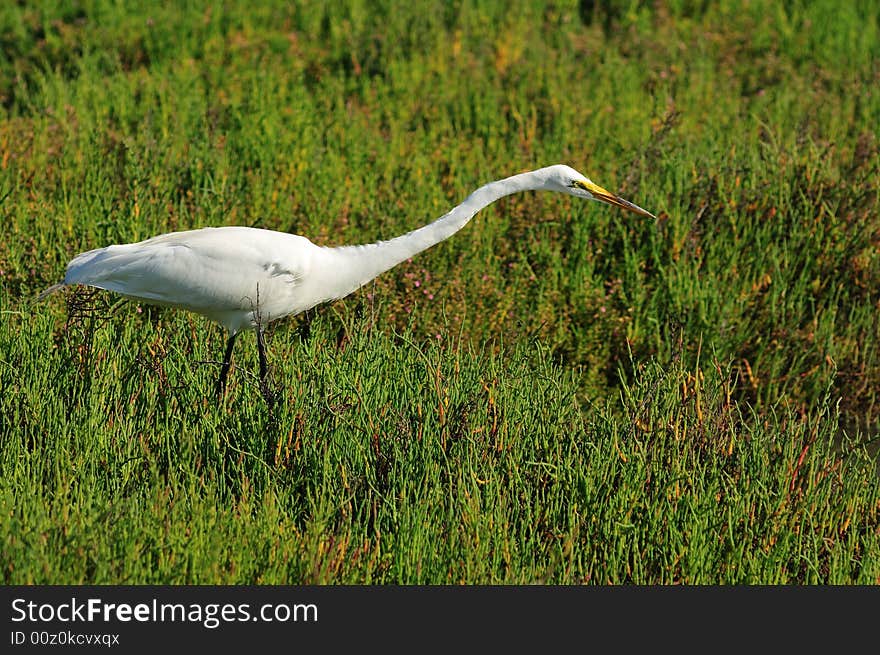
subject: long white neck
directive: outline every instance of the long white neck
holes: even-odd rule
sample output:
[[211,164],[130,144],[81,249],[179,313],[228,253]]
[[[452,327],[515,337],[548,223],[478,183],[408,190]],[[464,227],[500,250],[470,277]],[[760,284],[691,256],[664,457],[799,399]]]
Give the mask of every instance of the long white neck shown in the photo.
[[382,273],[434,245],[447,239],[464,227],[477,212],[501,198],[522,191],[546,189],[545,168],[534,171],[520,174],[486,184],[473,192],[460,204],[443,216],[429,224],[393,239],[364,245],[346,246],[328,249],[337,263],[333,279],[334,299],[343,297]]

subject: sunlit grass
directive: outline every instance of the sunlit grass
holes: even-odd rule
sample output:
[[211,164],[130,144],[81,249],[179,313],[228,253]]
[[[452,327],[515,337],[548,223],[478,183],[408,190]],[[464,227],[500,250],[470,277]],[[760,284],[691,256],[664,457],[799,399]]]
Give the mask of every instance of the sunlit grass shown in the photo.
[[[877,582],[880,493],[872,451],[878,430],[880,280],[878,7],[820,3],[672,3],[666,8],[627,3],[428,4],[234,5],[187,9],[97,3],[0,9],[0,506],[5,538],[0,560],[6,583],[550,582],[555,583]],[[272,383],[282,401],[270,416],[256,385],[253,335],[240,339],[229,393],[221,404],[212,396],[225,334],[199,317],[72,291],[35,304],[36,293],[61,278],[66,261],[81,250],[195,226],[239,224],[301,233],[321,244],[366,242],[395,236],[439,216],[482,182],[557,161],[567,163],[660,216],[656,223],[555,194],[515,195],[486,210],[454,238],[384,275],[353,296],[270,329]]]

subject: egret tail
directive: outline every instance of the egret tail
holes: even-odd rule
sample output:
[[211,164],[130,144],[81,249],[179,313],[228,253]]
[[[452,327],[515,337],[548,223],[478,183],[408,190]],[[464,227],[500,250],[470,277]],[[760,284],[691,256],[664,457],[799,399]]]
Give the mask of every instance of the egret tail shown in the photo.
[[40,293],[37,297],[36,301],[41,301],[50,295],[51,295],[58,291],[65,286],[64,282],[60,282],[52,285]]

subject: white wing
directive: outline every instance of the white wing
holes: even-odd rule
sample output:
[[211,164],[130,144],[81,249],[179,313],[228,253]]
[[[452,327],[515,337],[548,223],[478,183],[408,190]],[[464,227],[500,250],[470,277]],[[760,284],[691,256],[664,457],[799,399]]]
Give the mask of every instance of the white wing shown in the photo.
[[[267,321],[298,312],[297,290],[309,271],[316,246],[303,237],[251,228],[223,227],[167,234],[134,244],[114,245],[80,254],[68,264],[64,284],[84,284],[117,292],[127,296],[158,304],[180,307],[206,315],[236,331],[251,321],[259,303],[259,311]],[[243,325],[233,325],[237,321]]]

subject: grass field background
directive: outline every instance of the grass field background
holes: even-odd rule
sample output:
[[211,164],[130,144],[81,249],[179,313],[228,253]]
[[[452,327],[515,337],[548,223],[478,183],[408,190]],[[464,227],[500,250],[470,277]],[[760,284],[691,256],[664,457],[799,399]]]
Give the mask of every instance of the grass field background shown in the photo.
[[[880,579],[880,484],[874,447],[880,428],[880,144],[880,5],[876,2],[447,2],[221,3],[192,5],[95,2],[5,3],[0,10],[0,565],[3,583],[877,583]],[[201,317],[71,289],[39,304],[35,295],[62,277],[66,261],[83,250],[199,226],[248,225],[304,234],[321,245],[368,242],[400,234],[439,216],[483,182],[552,163],[566,163],[659,216],[657,222],[559,194],[528,193],[501,200],[449,240],[378,278],[355,295],[269,329],[272,384],[282,401],[271,417],[258,389],[254,335],[239,339],[229,393],[221,404],[212,396],[225,334]]]

